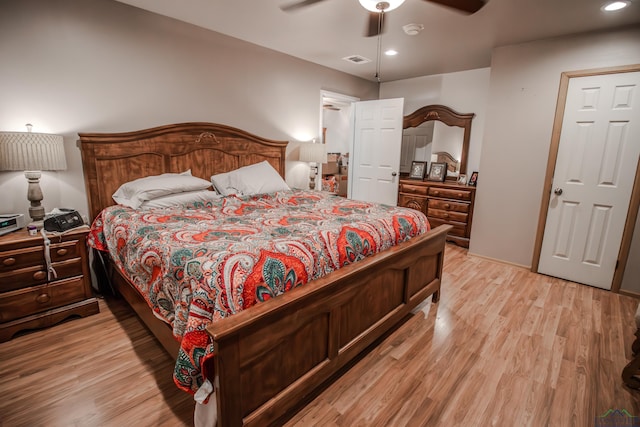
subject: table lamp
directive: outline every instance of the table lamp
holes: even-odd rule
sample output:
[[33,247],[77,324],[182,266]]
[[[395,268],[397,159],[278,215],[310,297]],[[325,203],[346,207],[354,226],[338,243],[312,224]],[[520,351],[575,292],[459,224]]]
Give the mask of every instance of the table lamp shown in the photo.
[[299,160],[301,161],[310,163],[309,187],[311,190],[315,189],[315,179],[318,168],[316,164],[326,162],[326,153],[324,144],[316,143],[315,142],[301,144]]
[[0,132],[0,171],[23,171],[28,181],[27,199],[30,201],[29,214],[33,222],[28,225],[34,225],[39,229],[43,227],[45,211],[41,203],[43,196],[39,181],[41,177],[41,171],[54,171],[66,169],[66,162],[64,150],[63,137],[59,135],[36,133],[31,132],[32,125],[26,124],[28,132]]

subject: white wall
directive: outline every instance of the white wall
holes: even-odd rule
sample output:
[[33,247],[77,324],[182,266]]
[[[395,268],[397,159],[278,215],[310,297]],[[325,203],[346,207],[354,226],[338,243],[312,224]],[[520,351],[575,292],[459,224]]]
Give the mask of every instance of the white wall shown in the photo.
[[545,40],[497,48],[492,53],[491,80],[480,163],[480,171],[469,252],[525,266],[531,266],[551,137],[561,72],[640,63],[640,28],[636,27],[616,31]]
[[404,106],[404,115],[408,115],[425,105],[440,104],[447,106],[460,113],[475,113],[472,123],[467,172],[477,171],[480,163],[480,155],[482,144],[489,90],[490,68],[480,69],[401,80],[392,82],[382,83],[380,89],[380,99],[403,97],[405,101]]
[[[293,141],[287,151],[287,180],[290,185],[305,187],[308,179],[308,165],[295,161],[298,157],[296,141],[306,141],[316,136],[320,126],[319,97],[322,89],[366,99],[377,99],[377,84],[191,25],[109,0],[1,0],[0,7],[0,131],[25,131],[24,123],[33,123],[34,131],[56,133],[64,136],[69,170],[62,172],[45,172],[41,182],[45,198],[43,203],[47,211],[57,206],[72,207],[86,214],[87,208],[80,154],[76,146],[77,132],[115,132],[136,130],[165,124],[189,121],[207,121],[231,125],[268,138]],[[26,178],[19,172],[0,172],[0,213],[28,213]]]
[[327,153],[333,153],[335,152],[344,154],[349,152],[349,146],[351,138],[352,127],[351,106],[347,106],[336,110],[325,109],[323,112],[323,124],[326,129],[325,141]]

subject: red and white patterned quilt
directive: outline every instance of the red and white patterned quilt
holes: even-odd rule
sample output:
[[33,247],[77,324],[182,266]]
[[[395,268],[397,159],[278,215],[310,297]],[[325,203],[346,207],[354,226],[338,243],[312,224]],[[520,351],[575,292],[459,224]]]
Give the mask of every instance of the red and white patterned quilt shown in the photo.
[[89,238],[89,246],[108,252],[121,272],[137,287],[157,316],[172,325],[174,336],[182,342],[174,372],[174,380],[181,389],[194,393],[205,380],[204,362],[215,354],[205,327],[209,324],[266,300],[429,230],[428,221],[422,213],[411,209],[350,200],[322,192],[293,190],[283,192],[245,197],[230,196],[204,205],[144,210],[136,210],[122,206],[109,206],[95,219]]

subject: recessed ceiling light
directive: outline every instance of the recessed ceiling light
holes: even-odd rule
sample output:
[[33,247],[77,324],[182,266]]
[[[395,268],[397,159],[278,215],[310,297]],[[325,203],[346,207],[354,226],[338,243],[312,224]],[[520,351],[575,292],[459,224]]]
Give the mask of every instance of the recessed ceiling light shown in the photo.
[[385,55],[390,56],[394,56],[398,54],[398,52],[396,50],[390,49],[386,51],[385,50]]
[[602,7],[602,10],[607,12],[620,10],[626,7],[630,4],[630,1],[626,0],[619,0],[617,1],[609,2]]

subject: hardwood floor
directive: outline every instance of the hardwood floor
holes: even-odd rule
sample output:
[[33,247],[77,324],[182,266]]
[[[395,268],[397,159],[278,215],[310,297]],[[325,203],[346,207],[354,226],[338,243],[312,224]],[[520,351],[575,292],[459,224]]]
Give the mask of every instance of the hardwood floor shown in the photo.
[[[633,415],[640,415],[640,394],[624,388],[619,374],[630,359],[635,327],[634,314],[639,302],[633,298],[536,274],[520,268],[466,255],[466,250],[448,244],[441,300],[436,306],[427,301],[410,318],[288,422],[286,426],[590,426],[609,409],[625,409]],[[192,425],[192,398],[174,387],[171,377],[173,362],[122,301],[116,300],[100,301],[100,314],[20,336],[0,345],[0,426],[171,426]]]

